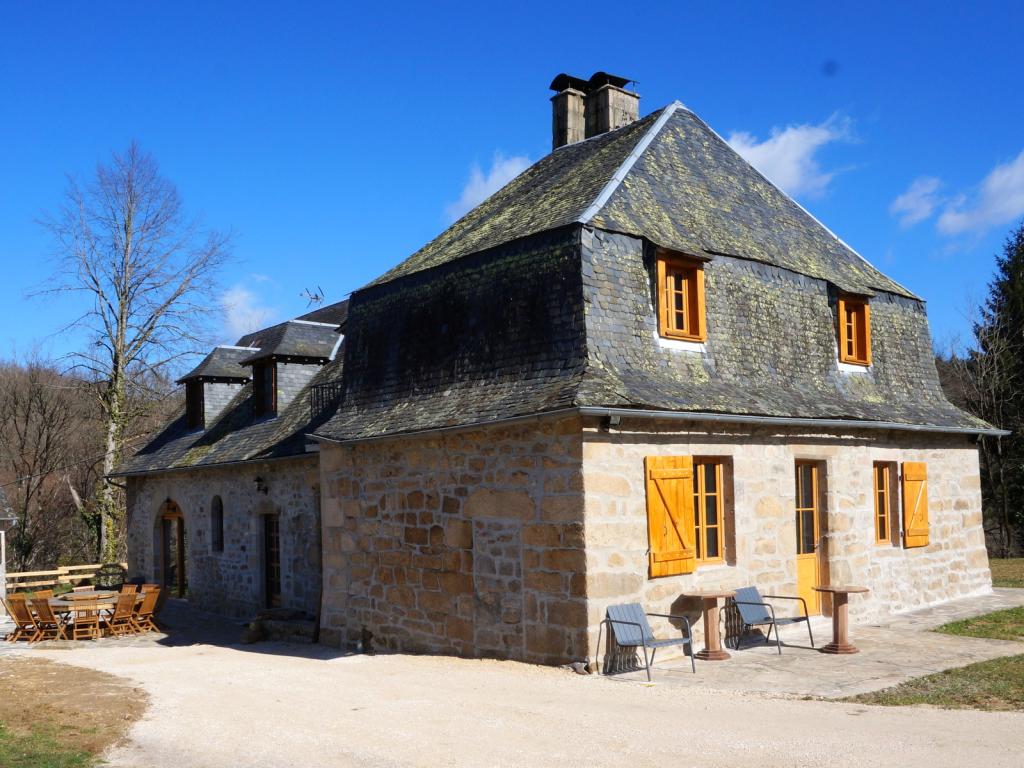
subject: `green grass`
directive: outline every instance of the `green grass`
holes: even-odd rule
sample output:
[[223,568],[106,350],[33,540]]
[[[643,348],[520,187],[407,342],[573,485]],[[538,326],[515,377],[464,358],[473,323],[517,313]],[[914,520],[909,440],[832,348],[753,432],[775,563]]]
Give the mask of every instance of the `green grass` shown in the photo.
[[1000,611],[976,617],[952,622],[936,628],[936,632],[955,635],[1005,640],[1024,640],[1024,606]]
[[53,727],[37,726],[32,729],[31,733],[23,734],[10,731],[0,723],[0,766],[7,768],[89,768],[95,765],[95,759],[86,752],[70,748],[61,742],[59,733]]
[[928,705],[951,709],[972,709],[998,711],[1024,711],[1024,654],[981,662],[912,680],[884,690],[852,697],[846,700],[859,703],[889,706]]
[[[1010,711],[1024,711],[1024,654],[985,661],[912,680],[890,688],[849,698],[848,701],[889,706],[930,705],[944,708]],[[950,623],[937,628],[936,632],[955,635],[1006,640],[1024,640],[1024,608],[1013,608]]]
[[1024,588],[1024,558],[1007,558],[1003,559],[991,558],[990,565],[993,581],[993,586],[998,587]]

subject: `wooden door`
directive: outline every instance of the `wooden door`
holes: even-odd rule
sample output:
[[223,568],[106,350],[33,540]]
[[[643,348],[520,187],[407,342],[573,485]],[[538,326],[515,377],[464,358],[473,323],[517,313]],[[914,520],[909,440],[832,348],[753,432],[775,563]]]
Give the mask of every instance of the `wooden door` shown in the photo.
[[185,597],[187,589],[186,568],[186,545],[184,519],[180,509],[175,502],[167,500],[161,510],[161,585],[164,590],[181,598]]
[[279,607],[281,603],[281,574],[280,551],[279,519],[277,515],[264,515],[264,582],[265,600],[267,607]]
[[821,558],[819,553],[820,525],[819,466],[812,462],[796,462],[796,553],[797,595],[805,599],[809,614],[816,615],[821,613],[820,593],[814,591],[813,587],[823,584]]

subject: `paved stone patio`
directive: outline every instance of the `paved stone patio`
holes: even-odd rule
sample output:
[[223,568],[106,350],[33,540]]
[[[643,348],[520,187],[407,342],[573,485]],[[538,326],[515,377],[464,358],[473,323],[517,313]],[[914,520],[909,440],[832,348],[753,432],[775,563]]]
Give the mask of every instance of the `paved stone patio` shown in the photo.
[[[858,654],[843,656],[823,654],[810,647],[805,626],[794,626],[782,630],[783,649],[780,656],[773,641],[769,646],[753,632],[727,661],[711,662],[697,661],[697,673],[692,675],[688,657],[659,662],[651,672],[654,684],[706,689],[740,691],[785,696],[839,698],[883,689],[914,678],[994,658],[1024,653],[1024,642],[1017,642],[953,636],[928,631],[947,622],[1024,605],[1024,589],[995,589],[991,595],[962,599],[892,617],[874,625],[851,624],[851,641],[861,650]],[[818,617],[811,622],[817,648],[831,640],[831,618]],[[641,670],[608,677],[626,683],[646,683],[646,674]]]

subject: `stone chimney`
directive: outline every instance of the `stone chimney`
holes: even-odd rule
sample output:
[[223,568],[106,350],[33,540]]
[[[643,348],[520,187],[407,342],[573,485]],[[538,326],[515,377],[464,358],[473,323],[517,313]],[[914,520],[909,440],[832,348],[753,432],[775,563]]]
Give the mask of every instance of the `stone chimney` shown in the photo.
[[639,113],[639,95],[624,88],[631,80],[598,71],[587,81],[563,73],[555,77],[549,88],[557,92],[552,99],[552,148],[555,149],[626,125],[638,119]]

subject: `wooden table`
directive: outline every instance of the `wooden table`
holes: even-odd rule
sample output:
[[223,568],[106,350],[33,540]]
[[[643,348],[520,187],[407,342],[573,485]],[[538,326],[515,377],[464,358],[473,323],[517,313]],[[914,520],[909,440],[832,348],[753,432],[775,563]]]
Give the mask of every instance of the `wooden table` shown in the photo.
[[[67,593],[59,597],[49,598],[50,605],[56,612],[72,612],[79,603],[86,601],[96,601],[98,609],[108,610],[115,608],[119,593],[114,591],[96,591],[92,592]],[[136,593],[136,603],[140,602],[143,594]]]
[[857,586],[840,586],[830,585],[813,587],[815,591],[833,594],[833,641],[821,648],[820,652],[835,654],[849,654],[858,653],[859,649],[851,644],[848,637],[848,596],[852,594],[869,592],[869,588]]
[[95,599],[100,600],[116,598],[119,593],[113,590],[84,590],[76,592],[69,592],[61,595],[59,599],[80,600],[91,600]]
[[719,621],[720,611],[719,600],[734,597],[736,592],[732,590],[715,590],[711,591],[699,591],[684,593],[684,597],[698,598],[702,600],[705,648],[696,654],[697,658],[709,661],[719,661],[731,658],[730,654],[722,648]]

